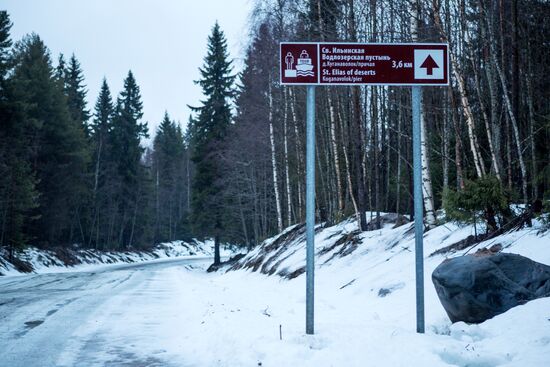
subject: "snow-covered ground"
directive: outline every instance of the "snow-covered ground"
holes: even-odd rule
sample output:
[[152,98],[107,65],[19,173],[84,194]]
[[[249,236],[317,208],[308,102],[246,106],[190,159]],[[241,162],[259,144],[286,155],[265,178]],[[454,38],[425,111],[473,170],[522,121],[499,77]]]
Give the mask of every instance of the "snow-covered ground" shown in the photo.
[[[473,227],[448,224],[429,231],[425,234],[426,334],[415,333],[414,239],[410,223],[394,229],[389,224],[380,230],[358,234],[359,240],[334,246],[335,241],[356,229],[355,223],[348,221],[335,226],[318,230],[316,237],[315,335],[305,335],[305,275],[289,280],[277,275],[268,276],[250,269],[217,273],[204,273],[206,262],[189,264],[179,260],[129,266],[89,273],[48,274],[0,278],[0,361],[8,361],[7,366],[275,366],[475,366],[480,367],[501,366],[550,366],[550,298],[535,300],[478,325],[451,324],[436,295],[431,279],[432,270],[444,260],[444,255],[428,256],[434,251],[473,234]],[[539,235],[536,226],[507,234],[477,247],[500,243],[507,252],[518,253],[545,264],[550,264],[550,233]],[[241,261],[257,260],[259,270],[287,275],[303,266],[305,254],[303,239],[298,236],[291,244],[280,246],[276,260],[264,255],[257,249]],[[459,256],[465,251],[460,251],[446,256]],[[276,243],[272,238],[264,246]]]
[[[176,241],[159,244],[149,251],[101,251],[90,249],[70,249],[63,251],[42,250],[34,247],[28,247],[17,253],[17,258],[31,265],[34,273],[68,272],[90,270],[105,266],[109,264],[132,263],[170,258],[199,256],[204,257],[212,257],[214,252],[214,244],[213,240],[199,241],[195,240],[190,242]],[[0,252],[0,275],[20,275],[24,274],[16,269],[7,259],[7,253]],[[221,257],[227,257],[234,253],[229,245],[223,245],[221,249]]]

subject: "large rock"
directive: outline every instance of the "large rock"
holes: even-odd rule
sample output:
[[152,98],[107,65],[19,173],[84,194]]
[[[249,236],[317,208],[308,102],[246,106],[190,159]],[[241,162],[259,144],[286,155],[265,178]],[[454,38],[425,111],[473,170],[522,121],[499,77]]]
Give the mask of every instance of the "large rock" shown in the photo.
[[470,323],[479,323],[504,312],[511,308],[537,298],[550,296],[550,267],[519,255],[503,253],[493,254],[488,251],[483,251],[476,254],[447,259],[435,269],[432,275],[432,280],[440,300],[452,322],[464,321]]

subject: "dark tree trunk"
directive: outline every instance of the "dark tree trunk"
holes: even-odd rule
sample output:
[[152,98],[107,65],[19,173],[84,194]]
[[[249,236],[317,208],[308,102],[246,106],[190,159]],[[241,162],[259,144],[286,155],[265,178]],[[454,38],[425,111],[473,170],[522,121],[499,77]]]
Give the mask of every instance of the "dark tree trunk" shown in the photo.
[[215,236],[214,241],[214,265],[218,265],[221,263],[220,254],[220,243],[219,236]]

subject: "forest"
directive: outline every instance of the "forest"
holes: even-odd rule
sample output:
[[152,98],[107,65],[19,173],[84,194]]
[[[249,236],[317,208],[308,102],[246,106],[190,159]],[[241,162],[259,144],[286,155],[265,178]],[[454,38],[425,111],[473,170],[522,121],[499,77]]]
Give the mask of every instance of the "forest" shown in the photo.
[[[228,232],[245,242],[255,244],[267,235],[305,220],[305,87],[281,86],[279,82],[279,41],[328,41],[382,43],[405,42],[445,42],[450,46],[451,83],[449,87],[423,87],[422,121],[423,183],[425,222],[428,229],[441,221],[452,219],[468,219],[468,213],[479,211],[489,215],[488,225],[502,226],[509,219],[511,203],[531,205],[538,201],[548,203],[550,179],[550,151],[546,143],[550,134],[548,58],[550,49],[548,44],[550,4],[544,1],[386,1],[328,0],[258,2],[252,16],[252,39],[239,83],[234,124],[221,150],[225,168],[223,178],[228,188],[233,217]],[[316,98],[316,216],[318,221],[333,223],[348,217],[356,217],[362,230],[368,229],[367,222],[379,218],[379,211],[413,215],[411,89],[404,87],[380,86],[317,87]]]
[[[422,118],[422,177],[426,228],[469,211],[480,210],[497,217],[496,226],[504,225],[510,204],[548,203],[550,196],[550,75],[547,62],[550,58],[550,3],[543,0],[412,0],[256,0],[250,18],[249,43],[242,72],[236,75],[222,28],[214,24],[198,83],[206,99],[196,107],[184,128],[171,119],[167,112],[157,131],[150,132],[142,118],[143,103],[137,78],[129,70],[119,95],[113,96],[105,79],[94,106],[88,106],[84,73],[75,55],[53,57],[37,33],[14,42],[10,36],[11,20],[4,10],[0,14],[0,246],[14,250],[33,243],[44,248],[73,245],[101,249],[147,248],[157,243],[179,239],[207,237],[251,247],[288,226],[305,221],[305,88],[279,85],[279,41],[336,41],[381,43],[404,42],[442,42],[450,44],[451,82],[448,87],[423,87]],[[356,219],[361,230],[382,211],[413,215],[411,88],[386,86],[317,87],[316,114],[316,217],[319,222],[334,223],[349,217]],[[143,144],[149,134],[153,135],[150,146]]]
[[38,34],[31,34],[14,44],[9,35],[11,24],[8,14],[4,11],[0,13],[0,219],[1,230],[0,243],[11,250],[31,244],[44,248],[74,245],[102,250],[107,249],[147,248],[156,243],[182,238],[185,216],[188,211],[189,165],[184,134],[181,128],[166,113],[149,147],[144,147],[142,139],[149,136],[147,125],[142,119],[143,104],[138,84],[132,72],[127,73],[122,90],[115,100],[111,94],[107,81],[103,80],[100,93],[92,109],[87,106],[83,70],[74,54],[67,61],[63,55],[58,56],[55,66],[48,48]]

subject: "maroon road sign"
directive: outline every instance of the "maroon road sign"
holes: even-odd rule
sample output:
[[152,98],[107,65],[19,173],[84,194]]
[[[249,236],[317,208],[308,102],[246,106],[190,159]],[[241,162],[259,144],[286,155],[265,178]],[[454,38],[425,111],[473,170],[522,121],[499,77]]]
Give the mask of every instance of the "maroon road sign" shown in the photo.
[[303,43],[285,42],[280,44],[280,66],[281,84],[298,85],[356,85],[361,84],[384,85],[449,85],[448,45],[439,43],[372,44],[360,43]]

